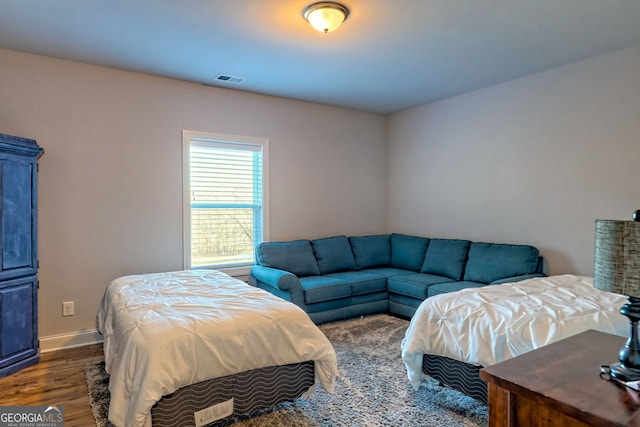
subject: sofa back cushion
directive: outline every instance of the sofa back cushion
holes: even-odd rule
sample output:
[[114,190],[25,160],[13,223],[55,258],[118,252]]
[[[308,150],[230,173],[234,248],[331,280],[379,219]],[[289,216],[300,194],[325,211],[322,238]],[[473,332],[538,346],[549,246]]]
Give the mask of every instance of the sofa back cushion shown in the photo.
[[308,240],[296,240],[287,242],[266,242],[259,244],[257,252],[257,260],[259,264],[264,266],[288,271],[300,277],[318,275],[319,271],[318,265],[315,258],[311,244]]
[[389,266],[391,261],[391,250],[390,237],[387,233],[386,235],[356,236],[349,237],[352,251],[358,268],[361,269],[378,267]]
[[428,238],[398,234],[391,234],[391,266],[394,267],[419,272],[423,264],[429,242]]
[[449,239],[431,239],[428,246],[421,272],[448,277],[455,280],[461,280],[468,251],[471,242],[467,240]]
[[464,280],[486,283],[505,278],[527,274],[535,273],[538,265],[539,252],[537,248],[526,245],[496,244],[492,243],[473,242],[469,250],[468,259],[465,269]]
[[356,270],[357,268],[348,238],[345,235],[312,240],[311,243],[319,269],[321,275],[342,271]]

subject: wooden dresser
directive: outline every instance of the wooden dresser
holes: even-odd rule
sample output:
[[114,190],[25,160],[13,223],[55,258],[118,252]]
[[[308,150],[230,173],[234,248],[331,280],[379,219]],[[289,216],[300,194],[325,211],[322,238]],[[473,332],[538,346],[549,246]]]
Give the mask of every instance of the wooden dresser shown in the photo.
[[0,324],[0,376],[1,378],[39,361],[39,347],[37,321],[38,260],[37,255],[37,160],[44,151],[33,140],[0,134]]
[[490,427],[523,426],[553,426],[564,427],[587,426],[640,426],[640,393],[599,377],[599,365],[616,363],[619,349],[624,345],[627,338],[590,330],[498,364],[481,369],[479,376],[489,384],[489,401]]

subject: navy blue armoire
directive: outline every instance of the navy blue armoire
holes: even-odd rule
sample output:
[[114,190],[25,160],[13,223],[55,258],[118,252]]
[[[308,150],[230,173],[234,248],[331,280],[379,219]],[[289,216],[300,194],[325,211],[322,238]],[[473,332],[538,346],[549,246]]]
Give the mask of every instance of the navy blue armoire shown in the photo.
[[0,134],[0,337],[0,378],[39,362],[39,347],[37,321],[38,260],[37,255],[37,161],[44,151],[32,140],[8,135]]

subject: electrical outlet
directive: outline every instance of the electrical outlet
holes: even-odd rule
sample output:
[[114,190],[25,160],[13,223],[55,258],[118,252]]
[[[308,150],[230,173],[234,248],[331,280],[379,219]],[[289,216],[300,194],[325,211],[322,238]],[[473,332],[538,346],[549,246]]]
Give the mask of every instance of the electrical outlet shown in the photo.
[[64,317],[69,316],[73,316],[74,314],[74,301],[66,301],[62,303],[62,316]]

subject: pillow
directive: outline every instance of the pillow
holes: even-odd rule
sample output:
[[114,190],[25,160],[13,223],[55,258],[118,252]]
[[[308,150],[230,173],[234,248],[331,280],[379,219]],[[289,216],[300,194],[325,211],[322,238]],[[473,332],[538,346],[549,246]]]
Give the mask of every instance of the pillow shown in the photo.
[[312,240],[311,243],[317,262],[319,270],[322,275],[340,271],[354,270],[358,269],[347,237],[343,236],[338,236],[320,239]]
[[390,235],[373,235],[371,236],[356,236],[349,237],[352,251],[358,268],[360,269],[387,266],[390,264],[391,252],[390,239]]
[[286,242],[264,242],[258,246],[257,257],[259,264],[264,266],[288,271],[300,277],[318,275],[319,273],[318,265],[314,256],[310,242],[306,239]]
[[535,273],[537,269],[539,254],[538,248],[526,245],[517,245],[474,242],[470,247],[465,271],[464,280],[486,283],[490,283],[497,280],[527,274]]
[[391,265],[394,267],[419,272],[426,256],[425,255],[429,242],[428,238],[412,236],[401,234],[391,234]]
[[455,280],[461,280],[465,261],[469,247],[471,242],[467,240],[447,239],[431,239],[427,250],[425,259],[421,271],[423,273],[433,274],[448,277]]

